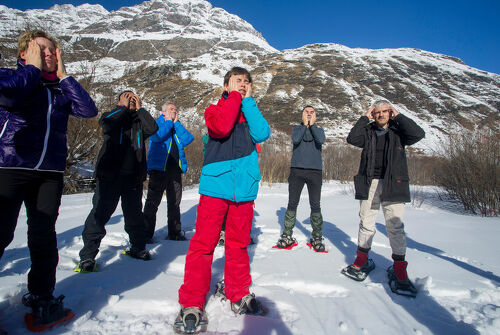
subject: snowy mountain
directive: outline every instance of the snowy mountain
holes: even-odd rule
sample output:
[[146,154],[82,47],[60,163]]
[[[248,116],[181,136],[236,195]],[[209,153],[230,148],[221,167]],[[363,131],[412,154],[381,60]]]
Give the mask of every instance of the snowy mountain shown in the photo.
[[[294,235],[300,244],[291,251],[273,249],[282,229],[288,191],[287,184],[262,185],[256,200],[252,235],[257,244],[248,246],[253,281],[251,289],[270,311],[266,317],[236,316],[230,311],[229,304],[216,298],[213,291],[207,296],[208,334],[280,335],[383,334],[453,335],[498,334],[500,327],[500,272],[499,253],[500,219],[479,217],[462,213],[459,206],[439,200],[433,188],[422,188],[425,199],[406,205],[405,220],[408,247],[407,254],[409,275],[419,290],[418,296],[414,299],[394,295],[387,284],[386,268],[392,264],[390,247],[385,229],[383,215],[379,213],[371,256],[377,265],[364,282],[356,282],[341,275],[340,270],[354,260],[357,238],[359,204],[345,185],[329,183],[323,185],[322,196],[325,243],[328,253],[315,253],[305,245],[312,231],[309,220],[309,203],[305,191],[299,205]],[[63,196],[56,228],[60,253],[55,294],[65,294],[65,304],[77,314],[68,325],[51,330],[49,334],[127,334],[136,335],[173,334],[172,327],[178,309],[178,290],[183,281],[185,257],[189,243],[163,240],[167,233],[165,198],[159,206],[155,244],[149,246],[154,259],[146,262],[123,256],[120,251],[129,245],[120,204],[106,227],[108,235],[103,239],[97,261],[101,270],[97,273],[81,274],[72,272],[83,244],[81,236],[84,221],[90,210],[92,194]],[[30,262],[26,239],[26,211],[22,208],[14,239],[0,261],[0,327],[11,335],[26,334],[22,317],[29,310],[20,303],[22,295],[27,292],[26,283]],[[184,192],[181,205],[182,227],[189,239],[193,236],[198,199],[197,187]],[[214,255],[211,288],[223,277],[224,249],[217,246]]]
[[202,114],[207,105],[216,101],[221,91],[222,77],[231,66],[241,65],[251,69],[255,82],[255,96],[262,111],[273,127],[275,136],[287,133],[300,117],[297,111],[306,104],[315,105],[319,111],[319,121],[325,127],[329,140],[344,139],[351,126],[373,100],[383,97],[393,101],[402,112],[419,121],[427,133],[426,139],[415,146],[425,150],[435,147],[437,140],[450,131],[486,126],[500,131],[500,75],[486,72],[470,67],[457,58],[415,49],[382,49],[378,50],[351,48],[332,43],[307,45],[297,49],[279,51],[270,46],[258,31],[245,21],[203,0],[151,0],[141,4],[109,12],[99,5],[57,5],[48,10],[33,10],[21,11],[0,6],[0,50],[6,59],[1,66],[14,66],[16,38],[25,27],[40,27],[53,32],[62,41],[68,71],[81,79],[90,78],[92,94],[105,109],[111,104],[117,93],[125,88],[133,88],[143,95],[146,107],[157,111],[165,100],[176,102],[182,111],[183,120],[191,127],[203,127]]

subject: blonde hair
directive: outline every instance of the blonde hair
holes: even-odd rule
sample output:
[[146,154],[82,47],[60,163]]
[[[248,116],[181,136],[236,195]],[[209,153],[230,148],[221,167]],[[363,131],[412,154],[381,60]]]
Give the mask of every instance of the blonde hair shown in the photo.
[[19,36],[18,41],[18,58],[20,58],[20,54],[25,51],[27,50],[29,42],[33,40],[38,37],[42,37],[47,39],[53,43],[56,48],[59,48],[59,43],[50,35],[44,31],[38,30],[32,30],[24,33]]

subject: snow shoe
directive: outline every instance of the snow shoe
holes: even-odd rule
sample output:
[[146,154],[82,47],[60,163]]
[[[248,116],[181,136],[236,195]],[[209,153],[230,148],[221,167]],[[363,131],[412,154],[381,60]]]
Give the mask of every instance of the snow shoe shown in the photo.
[[75,268],[74,269],[75,272],[84,273],[97,272],[99,271],[97,265],[96,261],[92,259],[88,259],[83,261],[78,262]]
[[218,246],[224,246],[225,244],[225,231],[222,230],[220,234],[220,237],[218,242]]
[[208,319],[206,313],[197,307],[190,307],[186,308],[182,308],[179,313],[175,321],[173,326],[175,333],[180,334],[197,334],[202,332],[206,332],[208,324]]
[[32,295],[28,293],[22,297],[22,303],[26,306],[32,308],[32,313],[25,314],[25,324],[30,331],[37,332],[41,332],[49,329],[55,326],[66,322],[72,319],[75,315],[70,309],[64,308],[62,301],[64,299],[64,295],[60,295],[57,299],[51,295],[43,297]]
[[273,248],[290,250],[294,248],[294,247],[298,245],[296,239],[291,236],[287,236],[289,235],[282,234],[280,238],[275,246],[273,246]]
[[174,233],[170,234],[170,232],[165,239],[167,240],[178,241],[186,241],[187,239],[185,236],[185,232],[181,230],[182,231],[176,232],[178,233]]
[[216,284],[215,291],[215,296],[220,297],[221,299],[221,301],[227,300],[227,299],[225,295],[225,286],[224,279],[222,279]]
[[121,253],[130,257],[146,261],[148,261],[152,259],[151,254],[146,250],[139,250],[133,247],[131,248],[126,249]]
[[357,281],[361,281],[365,280],[369,273],[370,272],[375,268],[375,264],[372,259],[367,259],[367,261],[365,265],[360,268],[359,269],[356,265],[352,264],[342,269],[341,273],[350,278]]
[[319,238],[311,238],[309,242],[307,242],[307,245],[316,252],[325,253],[327,253],[325,246],[323,243],[323,238],[321,237],[317,237]]
[[415,298],[418,292],[412,282],[407,278],[403,280],[398,279],[394,270],[394,266],[390,266],[387,270],[388,279],[389,283],[389,287],[390,287],[392,292],[401,295]]
[[234,313],[238,315],[246,314],[247,315],[265,315],[267,312],[263,307],[261,303],[256,299],[253,293],[245,296],[241,299],[235,303],[231,303],[231,308]]

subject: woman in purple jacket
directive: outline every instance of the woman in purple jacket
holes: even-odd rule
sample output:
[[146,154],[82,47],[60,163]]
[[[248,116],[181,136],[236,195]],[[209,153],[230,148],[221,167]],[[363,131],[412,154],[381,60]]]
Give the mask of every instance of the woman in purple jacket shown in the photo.
[[67,75],[58,44],[51,36],[42,31],[28,31],[19,37],[17,70],[0,68],[0,211],[2,218],[0,224],[0,257],[13,238],[21,204],[25,204],[28,220],[28,244],[32,263],[28,278],[28,293],[22,301],[32,309],[36,324],[49,325],[68,315],[68,311],[62,307],[62,298],[54,298],[52,294],[55,286],[58,255],[55,226],[62,194],[63,180],[67,150],[67,123],[70,115],[80,118],[89,118],[97,115],[97,108],[89,95],[73,77]]

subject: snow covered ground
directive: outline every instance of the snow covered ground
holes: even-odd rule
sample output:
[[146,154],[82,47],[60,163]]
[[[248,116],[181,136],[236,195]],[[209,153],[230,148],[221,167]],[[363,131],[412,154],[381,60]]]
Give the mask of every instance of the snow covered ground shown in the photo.
[[[409,274],[420,291],[418,297],[414,299],[394,295],[387,286],[385,269],[391,264],[391,253],[381,212],[377,220],[377,230],[371,255],[378,267],[360,284],[341,275],[340,270],[355,258],[359,205],[345,185],[330,183],[324,185],[322,195],[325,242],[329,253],[314,253],[305,245],[311,231],[307,194],[305,189],[298,209],[297,224],[294,233],[300,245],[292,251],[272,249],[281,231],[288,195],[286,184],[263,185],[256,201],[252,234],[257,243],[249,246],[253,283],[251,289],[269,309],[267,317],[234,316],[227,302],[221,302],[210,293],[206,309],[209,319],[208,334],[461,334],[500,334],[500,242],[500,218],[480,218],[465,214],[456,205],[439,201],[432,188],[424,188],[425,201],[418,207],[407,204],[405,217],[408,245]],[[110,220],[98,259],[100,273],[79,274],[72,271],[82,244],[81,234],[84,221],[91,207],[91,194],[63,196],[57,227],[60,256],[55,294],[66,294],[65,304],[76,313],[75,319],[65,326],[52,330],[49,334],[172,334],[172,324],[178,311],[177,291],[183,280],[184,262],[189,243],[163,240],[166,234],[166,202],[162,201],[158,214],[157,243],[150,247],[154,260],[146,262],[128,258],[120,253],[128,244],[123,227],[123,218],[120,206]],[[30,263],[26,240],[26,212],[22,209],[15,238],[0,261],[0,327],[12,334],[25,334],[23,316],[27,309],[19,302],[26,291],[26,276]],[[198,197],[196,188],[184,192],[181,208],[183,228],[189,238],[193,235]],[[223,275],[224,248],[218,247],[215,251],[212,276],[212,288]]]

